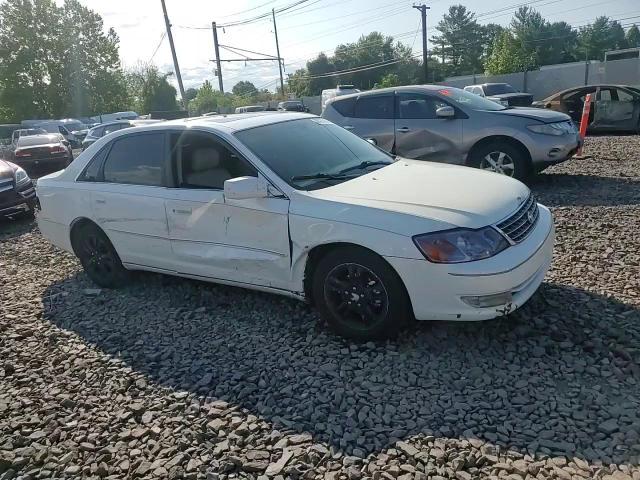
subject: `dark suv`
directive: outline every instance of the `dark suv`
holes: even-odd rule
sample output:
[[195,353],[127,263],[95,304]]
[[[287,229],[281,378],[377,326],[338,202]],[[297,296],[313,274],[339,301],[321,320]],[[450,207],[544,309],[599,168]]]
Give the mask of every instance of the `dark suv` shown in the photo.
[[34,185],[32,181],[24,170],[17,165],[7,161],[0,160],[0,217],[8,217],[23,214],[33,216],[37,200]]

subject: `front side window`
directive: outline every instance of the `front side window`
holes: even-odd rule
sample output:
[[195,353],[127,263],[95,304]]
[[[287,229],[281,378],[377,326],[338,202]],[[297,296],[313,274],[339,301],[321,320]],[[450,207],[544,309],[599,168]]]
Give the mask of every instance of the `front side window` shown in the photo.
[[104,165],[104,181],[112,183],[135,184],[139,185],[162,186],[162,165],[164,158],[164,133],[152,133],[150,134],[140,134],[127,136],[117,139],[112,146]]
[[257,176],[256,169],[212,135],[200,132],[185,132],[172,134],[171,139],[172,164],[174,168],[175,180],[175,185],[179,188],[206,189],[223,189],[225,180],[245,176]]
[[398,108],[398,118],[403,119],[434,119],[438,118],[436,114],[437,109],[448,105],[445,102],[437,98],[418,94],[406,93],[397,94]]
[[[235,136],[281,178],[296,189],[311,190],[328,186],[369,172],[374,167],[379,168],[390,164],[394,161],[391,156],[357,136],[326,120],[319,118],[311,118],[265,125],[237,132]],[[339,176],[342,171],[348,169],[348,176]],[[303,176],[311,176],[316,178],[299,179]],[[340,177],[331,179],[325,177],[332,175]]]
[[61,133],[63,135],[68,135],[70,134],[68,130],[63,126],[58,126],[59,133]]
[[484,88],[485,94],[489,96],[504,94],[513,93],[518,93],[511,85],[505,84],[495,84],[493,85],[486,85]]
[[376,119],[393,119],[393,96],[388,95],[386,96],[366,96],[358,98],[355,108],[355,117],[359,118]]

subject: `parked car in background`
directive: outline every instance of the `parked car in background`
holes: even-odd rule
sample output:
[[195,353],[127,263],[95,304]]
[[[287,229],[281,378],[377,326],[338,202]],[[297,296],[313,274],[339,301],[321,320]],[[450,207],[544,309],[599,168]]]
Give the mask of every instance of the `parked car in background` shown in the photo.
[[235,113],[243,113],[254,112],[265,111],[266,107],[262,105],[253,105],[251,106],[244,106],[235,108]]
[[278,111],[297,112],[308,112],[309,110],[302,102],[298,101],[284,101],[278,103],[277,109]]
[[108,134],[125,128],[152,124],[160,122],[162,120],[125,120],[123,121],[118,121],[100,125],[89,130],[89,131],[82,144],[83,151],[99,139]]
[[13,217],[21,214],[26,215],[33,215],[36,207],[36,194],[33,183],[26,171],[19,166],[11,162],[0,159],[0,217]]
[[533,95],[526,93],[519,92],[509,84],[505,83],[485,83],[485,84],[466,86],[464,90],[488,99],[505,106],[514,106],[527,107],[532,105],[533,99]]
[[324,111],[327,102],[335,97],[340,96],[347,95],[360,92],[360,90],[355,88],[354,85],[337,85],[336,89],[328,89],[322,90],[321,95],[321,111]]
[[399,160],[327,120],[312,115],[293,113],[274,115],[255,113],[232,116],[203,117],[119,131],[101,139],[64,171],[41,178],[36,186],[42,209],[37,217],[41,233],[56,245],[77,255],[90,279],[109,289],[126,283],[128,270],[147,270],[256,289],[310,300],[338,333],[360,339],[382,337],[398,332],[411,317],[420,320],[482,320],[504,315],[523,305],[538,288],[551,262],[555,232],[550,211],[538,204],[526,186],[511,178],[462,167],[409,160]]
[[336,98],[329,102],[322,116],[364,138],[374,142],[381,148],[401,157],[471,166],[522,179],[551,165],[562,162],[574,155],[582,140],[568,115],[539,109],[506,107],[474,94],[456,88],[430,85],[382,89]]
[[554,110],[568,114],[576,124],[580,123],[585,101],[587,94],[592,94],[592,106],[589,117],[588,132],[631,131],[640,132],[640,90],[634,87],[621,85],[592,85],[578,87],[561,91],[533,104],[536,107]]
[[63,143],[59,134],[41,134],[39,135],[21,136],[17,141],[14,148],[11,151],[9,160],[22,168],[31,175],[47,173],[65,168],[72,162],[73,156],[71,148]]
[[11,143],[14,147],[16,145],[19,138],[24,136],[37,135],[45,135],[49,132],[41,128],[30,128],[26,129],[19,129],[15,130],[12,134]]
[[[85,126],[78,122],[71,121],[67,120],[26,120],[22,122],[23,128],[39,128],[44,130],[49,133],[61,134],[73,148],[79,148],[81,145],[81,139],[87,133],[83,131]],[[74,133],[70,129],[79,129]]]
[[97,115],[90,117],[93,121],[100,124],[113,122],[119,120],[134,120],[139,118],[138,112],[133,111],[123,111],[121,112],[105,113]]
[[16,129],[20,129],[22,125],[18,124],[0,124],[0,140],[1,140],[11,139],[13,133]]

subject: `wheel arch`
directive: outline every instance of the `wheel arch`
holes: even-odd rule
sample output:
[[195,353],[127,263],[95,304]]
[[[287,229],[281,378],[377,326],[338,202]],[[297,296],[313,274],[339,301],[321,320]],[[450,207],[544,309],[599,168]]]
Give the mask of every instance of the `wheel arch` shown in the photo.
[[306,300],[313,305],[313,296],[311,293],[311,287],[313,276],[317,267],[321,261],[323,257],[329,253],[338,249],[355,248],[367,251],[383,260],[397,276],[409,302],[411,314],[413,314],[413,308],[409,294],[404,281],[397,270],[381,255],[370,248],[355,243],[342,241],[336,241],[316,245],[306,253],[306,258],[303,259],[304,263],[303,286],[304,293]]
[[71,223],[69,229],[69,238],[71,246],[75,255],[78,256],[77,245],[77,239],[74,237],[77,233],[80,228],[87,225],[93,225],[105,234],[110,242],[111,240],[105,231],[94,221],[89,218],[85,217],[76,217]]
[[495,143],[505,143],[516,148],[522,152],[530,169],[532,166],[532,158],[529,149],[519,140],[513,137],[505,135],[493,135],[482,138],[471,147],[467,156],[466,164],[471,165],[474,159],[476,152],[487,145]]

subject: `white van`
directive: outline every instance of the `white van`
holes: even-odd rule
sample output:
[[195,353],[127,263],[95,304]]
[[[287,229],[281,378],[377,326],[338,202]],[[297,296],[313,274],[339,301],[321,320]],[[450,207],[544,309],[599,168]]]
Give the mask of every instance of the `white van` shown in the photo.
[[321,111],[324,112],[325,106],[328,101],[338,96],[346,95],[360,92],[360,90],[355,88],[354,85],[337,85],[336,89],[326,89],[322,91],[321,98]]

